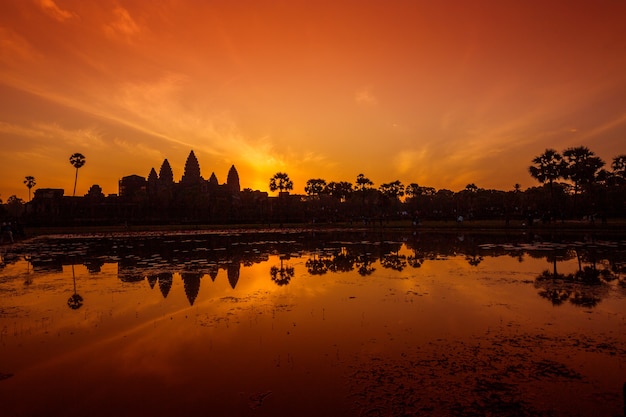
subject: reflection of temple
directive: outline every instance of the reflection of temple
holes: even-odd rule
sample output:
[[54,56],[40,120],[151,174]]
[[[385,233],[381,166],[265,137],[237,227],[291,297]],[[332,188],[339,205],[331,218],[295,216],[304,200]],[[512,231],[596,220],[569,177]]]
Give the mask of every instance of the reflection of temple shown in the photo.
[[200,281],[203,275],[202,273],[190,272],[182,272],[181,277],[183,281],[185,293],[190,304],[193,305],[197,296],[199,292],[200,286]]
[[157,275],[158,279],[158,282],[159,288],[164,298],[168,298],[167,297],[172,286],[173,281],[173,277],[171,273],[161,273]]
[[233,262],[229,264],[228,265],[227,270],[227,274],[228,280],[232,288],[235,289],[237,283],[239,279],[240,273],[240,266],[239,262]]

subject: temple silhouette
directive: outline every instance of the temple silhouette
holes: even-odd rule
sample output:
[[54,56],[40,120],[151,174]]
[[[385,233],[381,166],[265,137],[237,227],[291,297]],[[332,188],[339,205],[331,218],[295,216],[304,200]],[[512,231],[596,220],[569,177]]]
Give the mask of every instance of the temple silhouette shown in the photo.
[[153,167],[146,178],[135,174],[123,177],[119,181],[118,194],[104,195],[99,185],[93,185],[83,197],[64,196],[64,189],[44,188],[35,190],[34,197],[28,206],[26,216],[29,224],[37,225],[88,224],[117,224],[130,222],[134,224],[185,223],[197,223],[216,224],[238,222],[255,222],[272,220],[271,198],[266,192],[256,191],[249,189],[241,190],[239,176],[236,168],[233,164],[227,174],[225,183],[220,183],[214,171],[206,180],[202,175],[199,162],[192,149],[187,158],[181,179],[177,183],[168,159],[164,159],[158,171]]

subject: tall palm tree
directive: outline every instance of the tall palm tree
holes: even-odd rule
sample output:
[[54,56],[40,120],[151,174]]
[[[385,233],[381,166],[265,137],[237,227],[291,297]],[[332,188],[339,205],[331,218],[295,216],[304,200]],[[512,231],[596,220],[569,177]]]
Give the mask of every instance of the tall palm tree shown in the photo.
[[293,182],[289,178],[288,173],[277,172],[270,180],[269,188],[273,192],[277,190],[281,193],[284,191],[288,191],[293,189]]
[[589,192],[596,181],[596,176],[598,172],[606,163],[585,146],[566,149],[563,153],[567,163],[566,175],[574,184],[574,190],[575,194],[580,193],[585,186]]
[[327,185],[326,181],[323,179],[309,179],[306,184],[304,189],[307,195],[312,196],[315,198],[319,198],[319,195],[323,192]]
[[85,156],[80,153],[73,153],[75,154],[71,155],[69,160],[72,166],[76,167],[75,183],[74,185],[73,196],[75,196],[76,186],[78,173],[78,169],[82,167],[85,163],[86,161]]
[[374,185],[372,181],[368,178],[363,175],[365,174],[359,173],[356,179],[356,187],[362,192]]
[[529,168],[529,172],[531,176],[543,184],[548,183],[549,185],[550,197],[550,203],[553,210],[554,208],[553,182],[558,179],[566,176],[567,165],[560,153],[553,149],[546,149],[543,154],[536,157],[532,160],[533,164]]
[[36,184],[35,177],[31,176],[26,176],[24,182],[24,183],[27,187],[29,191],[29,202],[31,199],[31,188],[33,188]]
[[365,175],[361,173],[357,175],[355,184],[355,188],[359,190],[361,195],[361,200],[362,208],[361,206],[362,213],[360,214],[365,215],[365,203],[366,191],[371,190],[374,183],[368,178],[364,176]]
[[293,182],[289,178],[288,173],[277,172],[270,180],[269,187],[272,192],[279,190],[279,210],[280,228],[283,224],[283,214],[284,210],[282,206],[286,203],[282,200],[284,200],[283,191],[288,191],[293,189]]

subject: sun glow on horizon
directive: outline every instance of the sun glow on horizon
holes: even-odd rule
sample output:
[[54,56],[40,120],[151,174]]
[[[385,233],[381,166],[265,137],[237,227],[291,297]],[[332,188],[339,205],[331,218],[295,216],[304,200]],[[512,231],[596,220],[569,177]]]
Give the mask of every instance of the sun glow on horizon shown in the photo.
[[496,4],[481,0],[471,4],[436,5],[424,0],[409,2],[256,3],[245,8],[236,3],[209,4],[183,0],[174,5],[145,2],[22,1],[8,0],[0,4],[0,134],[3,160],[0,169],[0,198],[5,201],[11,194],[26,199],[25,175],[37,178],[36,188],[72,188],[74,176],[67,159],[74,151],[86,155],[87,163],[79,172],[77,195],[84,195],[92,184],[99,184],[105,194],[118,193],[118,179],[133,173],[145,177],[167,157],[179,180],[189,151],[196,151],[205,179],[214,172],[221,183],[233,164],[240,174],[241,187],[268,191],[269,179],[277,172],[287,172],[294,183],[294,193],[303,193],[308,178],[353,182],[361,171],[378,186],[395,180],[457,191],[472,182],[483,188],[510,190],[516,182],[525,188],[537,184],[527,173],[532,158],[547,149],[585,145],[606,161],[625,152],[626,120],[623,98],[626,93],[626,29],[623,23],[626,3],[602,0],[594,6],[558,1],[538,7],[532,4]]

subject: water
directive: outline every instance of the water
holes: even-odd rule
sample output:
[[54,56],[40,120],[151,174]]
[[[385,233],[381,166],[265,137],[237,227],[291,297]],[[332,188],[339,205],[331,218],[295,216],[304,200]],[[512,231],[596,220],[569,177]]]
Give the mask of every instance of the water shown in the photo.
[[217,415],[222,416],[302,416],[501,415],[518,416],[623,415],[622,385],[626,382],[626,337],[624,268],[626,248],[625,240],[585,236],[550,238],[491,235],[314,232],[303,230],[280,234],[258,232],[164,233],[52,236],[1,248],[0,291],[0,414],[10,416],[66,415],[123,416]]

